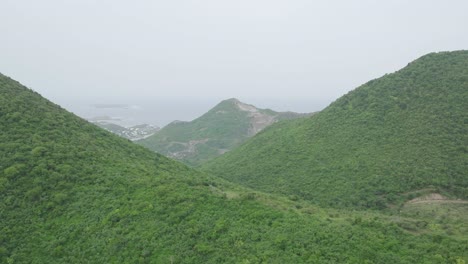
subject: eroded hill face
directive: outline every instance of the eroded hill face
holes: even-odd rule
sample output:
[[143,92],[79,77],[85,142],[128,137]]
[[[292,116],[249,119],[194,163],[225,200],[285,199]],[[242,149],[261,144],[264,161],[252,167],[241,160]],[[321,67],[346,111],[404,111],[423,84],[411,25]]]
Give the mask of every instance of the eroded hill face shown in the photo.
[[204,115],[190,122],[173,122],[154,135],[143,140],[137,141],[137,143],[147,147],[152,150],[170,157],[184,162],[190,165],[195,166],[229,151],[272,124],[285,119],[292,119],[306,116],[306,115],[289,112],[285,113],[275,112],[271,110],[259,109],[252,105],[243,103],[236,99],[230,99],[222,102],[216,106]]
[[464,199],[468,198],[468,153],[467,149],[468,119],[468,51],[429,54],[411,63],[402,70],[371,81],[340,98],[325,109],[312,117],[273,125],[238,148],[208,163],[206,169],[231,181],[264,191],[296,196],[326,206],[382,209],[409,199],[404,193],[434,187],[445,193]]

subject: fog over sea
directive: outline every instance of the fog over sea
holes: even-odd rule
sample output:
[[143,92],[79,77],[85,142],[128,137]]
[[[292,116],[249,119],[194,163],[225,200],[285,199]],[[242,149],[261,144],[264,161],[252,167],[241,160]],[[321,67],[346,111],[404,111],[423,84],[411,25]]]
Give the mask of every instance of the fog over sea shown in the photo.
[[[142,124],[148,124],[156,126],[163,127],[175,120],[184,121],[190,121],[202,115],[226,98],[221,99],[205,98],[198,98],[194,99],[180,97],[182,98],[160,98],[153,100],[141,98],[103,99],[81,99],[73,100],[57,98],[53,101],[67,110],[85,119],[92,121],[106,121],[127,127]],[[275,111],[291,111],[305,113],[318,111],[327,106],[322,102],[314,102],[313,100],[297,99],[280,99],[258,98],[237,98],[243,102],[261,108],[269,108]]]

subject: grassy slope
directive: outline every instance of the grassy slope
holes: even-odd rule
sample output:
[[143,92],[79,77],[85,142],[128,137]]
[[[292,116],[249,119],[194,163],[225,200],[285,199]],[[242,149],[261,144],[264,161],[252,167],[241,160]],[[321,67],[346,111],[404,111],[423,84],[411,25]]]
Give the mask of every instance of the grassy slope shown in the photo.
[[301,206],[289,207],[292,202],[279,202],[276,198],[248,192],[197,172],[100,129],[69,113],[8,78],[0,75],[0,225],[0,263],[252,263],[264,262],[273,263],[404,263],[453,263],[458,259],[468,259],[466,242],[435,233],[413,236],[393,224],[373,218],[354,218],[351,214],[345,219],[330,219],[318,210],[296,211]]
[[297,196],[321,205],[337,207],[384,208],[388,203],[397,204],[410,197],[401,194],[420,189],[436,187],[443,194],[468,198],[468,51],[457,52],[429,54],[411,63],[402,70],[371,81],[340,98],[324,110],[311,118],[280,123],[267,129],[240,147],[208,163],[204,168],[226,179],[260,190]]
[[[230,99],[222,102],[200,117],[190,122],[185,122],[171,123],[152,136],[136,142],[139,144],[159,153],[169,156],[173,153],[187,148],[180,144],[173,142],[186,143],[193,141],[203,141],[196,145],[194,152],[183,157],[174,157],[191,166],[199,165],[219,155],[219,150],[230,150],[243,142],[249,138],[250,118],[247,112],[239,110],[234,99]],[[268,109],[266,110],[259,110],[263,113],[272,116],[277,116],[278,120],[295,118],[302,115],[288,112],[286,113],[279,113]]]

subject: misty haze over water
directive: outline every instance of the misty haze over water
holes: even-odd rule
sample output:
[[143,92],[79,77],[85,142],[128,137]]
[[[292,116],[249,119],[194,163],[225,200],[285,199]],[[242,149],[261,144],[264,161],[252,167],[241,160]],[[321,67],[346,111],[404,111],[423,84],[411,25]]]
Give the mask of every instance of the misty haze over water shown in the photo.
[[[217,100],[210,98],[203,99],[199,97],[194,99],[190,98],[157,98],[153,100],[136,97],[132,98],[93,100],[88,100],[84,99],[78,100],[61,100],[61,106],[83,118],[92,121],[105,121],[128,127],[141,124],[148,124],[162,127],[175,120],[186,121],[190,121],[202,115],[208,111],[221,101],[230,98],[224,98]],[[269,108],[275,111],[289,111],[305,113],[319,111],[325,107],[330,103],[319,102],[313,103],[314,100],[297,98],[281,100],[268,98],[237,98],[243,102],[261,108]]]

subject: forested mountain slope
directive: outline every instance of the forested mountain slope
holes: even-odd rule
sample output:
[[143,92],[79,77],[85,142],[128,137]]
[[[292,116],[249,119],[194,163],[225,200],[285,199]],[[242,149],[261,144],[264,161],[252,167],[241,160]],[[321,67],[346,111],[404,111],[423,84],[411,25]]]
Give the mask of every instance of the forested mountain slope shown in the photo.
[[[392,220],[379,215],[328,213],[316,208],[248,191],[195,171],[99,128],[71,114],[7,77],[0,75],[0,263],[315,263],[452,263],[468,259],[466,241],[426,228],[413,235],[402,229]],[[420,223],[407,218],[407,223]]]
[[277,112],[267,109],[259,109],[252,105],[243,103],[236,99],[232,98],[221,102],[202,116],[190,122],[176,121],[168,125],[155,134],[147,138],[137,141],[137,143],[164,155],[181,161],[189,165],[194,166],[201,164],[232,149],[268,126],[280,120],[297,118],[306,116],[306,114],[301,114],[290,112]]
[[240,147],[208,163],[205,169],[228,180],[263,191],[292,195],[324,206],[364,208],[384,208],[393,204],[398,204],[422,193],[426,190],[464,199],[468,198],[468,51],[430,53],[396,72],[368,82],[338,99],[324,110],[310,118],[279,123],[263,131]]

